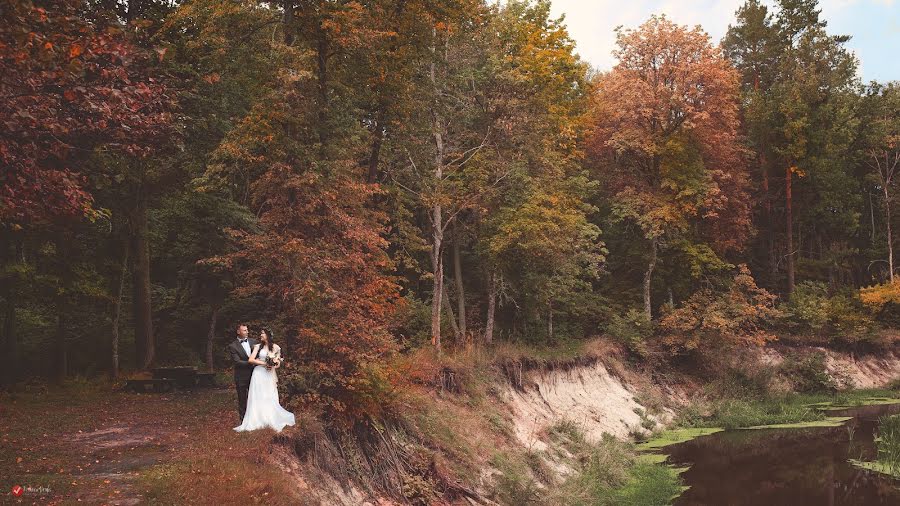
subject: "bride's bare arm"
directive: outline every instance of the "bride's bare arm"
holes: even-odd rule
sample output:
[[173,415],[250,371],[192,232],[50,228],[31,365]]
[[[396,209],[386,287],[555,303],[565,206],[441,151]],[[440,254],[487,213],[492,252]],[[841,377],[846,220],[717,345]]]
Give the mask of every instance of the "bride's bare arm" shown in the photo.
[[265,362],[256,359],[258,353],[260,349],[260,345],[258,343],[254,348],[248,360],[249,363],[257,365],[265,365]]

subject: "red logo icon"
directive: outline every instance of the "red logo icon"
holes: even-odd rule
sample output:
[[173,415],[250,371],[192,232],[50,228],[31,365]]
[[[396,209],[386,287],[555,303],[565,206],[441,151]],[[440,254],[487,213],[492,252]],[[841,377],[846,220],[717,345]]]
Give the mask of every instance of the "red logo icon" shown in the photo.
[[12,493],[15,497],[19,497],[23,494],[24,490],[23,486],[18,485],[14,485],[16,486],[13,486],[11,491]]

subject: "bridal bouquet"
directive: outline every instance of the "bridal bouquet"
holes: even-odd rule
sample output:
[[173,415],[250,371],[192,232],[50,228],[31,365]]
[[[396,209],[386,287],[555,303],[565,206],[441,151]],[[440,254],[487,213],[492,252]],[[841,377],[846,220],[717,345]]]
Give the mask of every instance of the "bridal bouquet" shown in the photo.
[[280,354],[280,349],[279,352],[274,353],[266,357],[266,367],[275,367],[281,364],[282,360]]

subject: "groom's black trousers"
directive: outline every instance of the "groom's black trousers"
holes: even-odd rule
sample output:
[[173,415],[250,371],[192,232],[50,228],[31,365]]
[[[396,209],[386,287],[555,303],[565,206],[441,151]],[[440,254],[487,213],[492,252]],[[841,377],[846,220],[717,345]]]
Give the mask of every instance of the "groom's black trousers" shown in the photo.
[[235,385],[237,393],[238,401],[238,410],[242,422],[246,412],[249,389],[249,381],[245,382],[236,381]]

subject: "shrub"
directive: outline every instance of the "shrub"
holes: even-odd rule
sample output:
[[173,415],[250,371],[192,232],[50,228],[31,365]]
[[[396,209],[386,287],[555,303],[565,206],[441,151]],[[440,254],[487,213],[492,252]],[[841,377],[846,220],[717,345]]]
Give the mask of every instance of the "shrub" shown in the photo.
[[896,476],[900,476],[900,415],[890,415],[879,418],[878,435],[876,440],[877,454],[877,460],[886,468],[888,473]]
[[803,281],[796,286],[787,303],[782,306],[783,311],[783,322],[794,331],[811,331],[817,333],[825,329],[828,322],[828,296],[826,284],[817,282]]
[[722,344],[761,345],[776,337],[765,329],[768,322],[780,314],[774,307],[775,296],[757,286],[749,270],[745,265],[740,265],[731,283],[723,290],[716,290],[712,288],[704,288],[694,294],[680,307],[669,311],[660,321],[664,342],[675,350],[695,350],[702,346],[715,346]]
[[806,393],[825,392],[836,392],[839,385],[827,371],[825,364],[825,354],[820,351],[799,356],[787,357],[781,366],[782,371],[794,385],[795,390]]
[[623,315],[616,314],[612,316],[606,327],[606,333],[615,339],[624,344],[632,351],[639,354],[645,353],[645,340],[652,336],[654,329],[654,325],[646,316],[645,312],[635,309],[630,309]]
[[885,325],[893,327],[900,327],[900,278],[892,283],[877,285],[860,289],[859,296],[862,303],[871,310],[876,316],[877,321]]
[[872,340],[875,336],[876,324],[875,320],[862,304],[858,298],[840,294],[829,299],[828,304],[829,333],[835,340],[850,343]]
[[824,283],[805,281],[797,286],[789,301],[782,306],[783,312],[782,322],[791,331],[831,337],[838,341],[853,343],[874,338],[876,327],[875,321],[861,299],[854,294],[842,293],[829,296],[827,287]]

